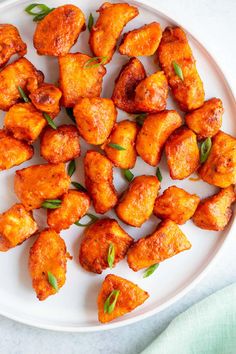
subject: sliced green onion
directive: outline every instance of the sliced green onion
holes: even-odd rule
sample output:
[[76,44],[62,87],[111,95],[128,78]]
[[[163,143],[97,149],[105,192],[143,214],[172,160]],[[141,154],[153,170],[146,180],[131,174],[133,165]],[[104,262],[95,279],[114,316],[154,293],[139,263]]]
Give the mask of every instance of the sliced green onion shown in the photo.
[[124,175],[127,181],[130,182],[133,180],[134,176],[134,175],[130,170],[126,169],[124,170],[123,171]]
[[49,270],[48,273],[48,281],[53,288],[58,292],[58,283],[56,278]]
[[93,27],[94,21],[94,19],[92,13],[90,13],[88,23],[88,28],[90,33],[92,28]]
[[[85,62],[84,66],[82,67],[87,68],[92,68],[97,67],[104,64],[106,62],[107,58],[107,56],[102,56],[100,57],[95,57],[91,58]],[[96,62],[95,63],[95,64],[92,63]]]
[[76,169],[76,167],[75,160],[71,160],[68,166],[68,170],[67,172],[70,177],[73,175]]
[[17,88],[21,97],[24,101],[26,103],[30,102],[29,98],[28,98],[23,89],[19,86],[17,86]]
[[207,160],[208,157],[212,146],[212,142],[210,137],[206,138],[202,143],[200,149],[200,162],[203,163]]
[[112,269],[114,264],[115,256],[115,247],[113,243],[110,243],[108,251],[107,261],[110,268]]
[[62,202],[60,201],[62,200],[56,199],[54,200],[46,200],[42,203],[41,207],[45,208],[46,209],[56,209],[60,207]]
[[75,123],[76,123],[76,122],[73,112],[73,108],[68,108],[70,107],[66,108],[67,115],[68,115],[71,120]]
[[126,150],[126,149],[118,144],[113,143],[109,143],[108,146],[117,150],[122,151]]
[[135,117],[136,123],[140,126],[142,126],[147,116],[147,113],[143,113],[143,114],[136,115]]
[[84,215],[88,217],[89,217],[90,221],[88,223],[84,224],[80,223],[80,220],[76,222],[75,221],[75,225],[82,227],[85,227],[90,225],[94,223],[98,220],[98,217],[92,214],[88,213]]
[[[110,294],[106,300],[104,304],[104,313],[108,313],[109,314],[113,312],[115,308],[116,304],[117,301],[120,293],[120,290],[113,290]],[[111,302],[112,297],[114,297],[113,301]]]
[[[56,8],[50,8],[44,4],[32,3],[34,4],[31,4],[25,8],[25,13],[26,11],[29,15],[34,16],[33,21],[35,21],[36,22],[41,20],[52,11]],[[37,11],[32,11],[34,9]]]
[[87,190],[84,186],[77,182],[72,181],[71,183],[74,187],[80,191],[85,192],[87,192]]
[[57,130],[57,127],[51,118],[47,113],[43,112],[43,115],[49,126],[51,126],[52,129]]
[[177,62],[174,61],[172,62],[175,73],[183,82],[184,80],[184,78],[183,73],[181,68]]
[[159,263],[157,263],[153,265],[146,269],[146,271],[144,273],[143,278],[149,277],[152,273],[153,274],[158,267],[159,265]]
[[159,167],[157,167],[156,174],[157,177],[160,182],[162,181],[162,175]]

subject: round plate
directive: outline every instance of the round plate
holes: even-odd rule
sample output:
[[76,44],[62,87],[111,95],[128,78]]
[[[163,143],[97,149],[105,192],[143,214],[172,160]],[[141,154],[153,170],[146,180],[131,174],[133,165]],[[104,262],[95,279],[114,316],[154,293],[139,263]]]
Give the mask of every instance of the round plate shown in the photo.
[[[35,239],[35,236],[9,252],[0,254],[0,313],[15,320],[34,326],[56,330],[71,331],[89,331],[109,329],[138,321],[162,310],[176,301],[194,286],[202,277],[220,252],[227,239],[233,234],[232,226],[229,234],[230,225],[224,232],[207,232],[196,227],[189,221],[181,228],[192,243],[192,249],[182,253],[160,264],[159,269],[150,277],[143,280],[143,272],[133,272],[124,260],[117,265],[114,270],[105,271],[101,276],[87,272],[80,267],[78,260],[78,253],[83,229],[74,225],[68,230],[61,232],[69,251],[73,257],[73,261],[68,261],[67,280],[65,285],[56,296],[52,296],[43,302],[38,301],[32,288],[27,266],[29,250]],[[128,279],[136,283],[150,294],[150,298],[141,306],[129,314],[103,326],[97,322],[97,308],[96,301],[98,292],[104,278],[109,273],[113,273]],[[236,113],[234,98],[224,76],[214,60],[198,41],[188,34],[189,41],[197,61],[197,66],[205,87],[206,99],[217,96],[223,100],[225,111],[223,119],[223,130],[234,135],[236,131],[235,117]],[[43,71],[47,82],[56,83],[58,79],[58,69],[57,58],[38,56],[32,44],[32,38],[35,26],[31,16],[25,13],[24,8],[31,2],[27,1],[10,0],[0,4],[1,18],[1,23],[11,23],[17,26],[23,38],[27,42],[28,48],[27,58],[39,69]],[[16,200],[13,189],[14,171],[30,165],[45,162],[39,155],[37,142],[35,155],[32,160],[8,171],[0,172],[0,196],[1,200],[0,213],[9,208]],[[183,181],[174,181],[170,179],[164,155],[160,165],[163,177],[161,193],[170,185],[176,185],[184,188],[189,192],[197,193],[201,197],[209,196],[215,192],[215,188],[201,181],[194,182],[187,179]],[[139,8],[140,15],[127,25],[124,32],[154,21],[160,22],[162,28],[177,23],[158,11],[139,2],[128,1]],[[104,81],[103,97],[110,97],[113,89],[114,81],[118,74],[122,65],[129,59],[116,53],[112,61],[107,67],[108,71]],[[132,236],[137,239],[146,235],[153,231],[159,222],[153,215],[140,229],[127,226],[119,221],[121,225]],[[80,7],[88,18],[90,12],[97,16],[95,12],[102,4],[101,0],[86,1],[82,0],[71,1],[69,2]],[[82,33],[71,52],[81,51],[90,54],[88,43],[88,31]],[[82,142],[82,156],[77,161],[77,170],[72,179],[83,183],[83,157],[89,146]],[[155,168],[150,167],[139,158],[133,171],[135,175],[148,174],[155,174]],[[120,169],[114,168],[114,181],[119,194],[129,185],[123,178]],[[158,68],[155,57],[141,58],[148,74],[155,72]],[[36,211],[34,214],[41,228],[46,227],[46,216],[45,211]],[[72,123],[63,109],[56,121],[57,124],[66,123]],[[119,120],[133,117],[120,110]],[[178,109],[170,97],[167,108]],[[55,1],[47,0],[47,5],[51,7],[55,6]],[[56,6],[62,5],[66,1],[58,0]],[[111,212],[107,216],[116,218],[115,213]],[[4,114],[2,111],[1,116],[3,121]]]

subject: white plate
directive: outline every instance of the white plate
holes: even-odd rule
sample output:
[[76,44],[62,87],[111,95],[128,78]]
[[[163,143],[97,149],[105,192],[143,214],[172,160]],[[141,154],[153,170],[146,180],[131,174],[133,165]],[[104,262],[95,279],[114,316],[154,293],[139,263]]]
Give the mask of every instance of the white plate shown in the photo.
[[[156,272],[150,278],[142,279],[143,272],[134,273],[128,266],[125,260],[119,263],[112,272],[136,283],[149,292],[150,298],[141,306],[129,314],[109,324],[104,325],[98,324],[97,317],[96,297],[105,275],[112,271],[106,271],[101,275],[97,275],[84,271],[78,263],[78,251],[83,229],[73,226],[69,230],[61,233],[74,260],[68,263],[67,280],[65,285],[56,296],[51,297],[42,303],[38,301],[32,289],[27,267],[29,250],[35,239],[35,236],[9,252],[0,254],[0,313],[15,320],[35,326],[54,330],[73,331],[89,331],[109,329],[136,322],[160,311],[176,301],[194,286],[202,277],[220,252],[227,239],[232,235],[235,228],[235,223],[224,232],[209,232],[196,228],[191,221],[181,227],[192,243],[192,249],[182,253],[162,263]],[[197,66],[204,83],[207,99],[211,97],[220,97],[223,101],[225,109],[223,120],[223,130],[235,136],[236,130],[235,118],[236,114],[234,98],[224,76],[214,60],[200,43],[190,35],[188,35],[192,49],[197,60]],[[12,23],[18,27],[23,38],[28,43],[28,51],[27,58],[31,60],[34,65],[45,73],[45,81],[55,83],[58,79],[58,67],[56,58],[38,56],[32,44],[32,38],[35,25],[32,21],[32,17],[24,13],[24,8],[31,2],[27,1],[10,0],[0,4],[0,23]],[[36,163],[44,162],[37,152],[31,161],[9,171],[1,172],[0,177],[0,212],[9,208],[16,200],[13,189],[14,171]],[[173,181],[169,177],[164,156],[160,166],[163,175],[163,179],[161,192],[169,186],[174,184],[200,196],[205,197],[213,193],[216,189],[203,182],[193,182],[189,180],[179,181]],[[163,28],[176,23],[158,11],[139,2],[129,1],[129,3],[137,5],[140,11],[140,15],[125,27],[125,32],[149,22],[156,21],[160,22]],[[127,58],[116,53],[111,64],[107,66],[108,72],[104,82],[103,97],[110,97],[113,87],[113,83],[118,74],[123,63],[127,62]],[[156,227],[158,220],[154,216],[139,229],[128,227],[120,222],[127,232],[137,239],[148,234]],[[69,1],[80,7],[88,17],[91,11],[94,15],[97,8],[102,4],[101,0],[86,1],[82,0]],[[78,43],[73,48],[73,52],[79,51],[89,53],[88,38],[88,30],[80,36]],[[134,171],[135,175],[155,173],[155,169],[146,164],[138,158]],[[115,169],[115,186],[119,192],[123,191],[128,185],[121,175],[119,169]],[[156,72],[157,68],[153,58],[141,58],[148,73]],[[82,157],[77,162],[77,170],[73,178],[83,183],[83,176]],[[45,211],[36,211],[35,215],[41,227],[45,227]],[[63,110],[55,122],[71,124],[69,119]],[[47,0],[47,5],[53,7],[65,4],[62,0],[55,1]],[[123,119],[129,116],[124,112],[119,112],[119,119]],[[170,98],[168,108],[177,108]],[[83,143],[83,155],[89,146]],[[115,217],[114,213],[110,212],[109,216]],[[2,119],[5,114],[1,113]]]

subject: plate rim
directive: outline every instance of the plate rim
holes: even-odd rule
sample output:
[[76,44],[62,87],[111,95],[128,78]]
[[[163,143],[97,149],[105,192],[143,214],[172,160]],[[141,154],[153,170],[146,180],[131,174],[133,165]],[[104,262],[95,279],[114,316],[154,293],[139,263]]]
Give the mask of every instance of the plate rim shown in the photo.
[[[137,315],[132,318],[124,319],[120,321],[106,324],[99,324],[91,326],[67,326],[44,323],[43,320],[39,320],[39,324],[27,318],[23,318],[19,315],[15,315],[3,309],[0,306],[0,315],[22,324],[37,328],[51,330],[61,332],[70,332],[85,333],[98,332],[123,327],[140,321],[148,318],[166,309],[178,301],[190,292],[207,274],[214,265],[224,250],[227,243],[231,240],[235,228],[236,231],[236,218],[234,215],[234,219],[226,232],[225,238],[220,247],[204,269],[194,278],[194,280],[181,290],[169,300],[151,310],[149,310],[142,314]],[[148,11],[152,11],[161,17],[170,22],[183,28],[201,48],[208,57],[215,65],[227,88],[230,95],[234,101],[236,100],[234,91],[232,87],[231,82],[227,77],[214,55],[209,51],[206,48],[204,41],[198,39],[196,35],[191,32],[179,22],[174,20],[171,16],[162,11],[158,10],[158,4],[154,4],[147,0],[118,0],[121,2],[129,2],[135,5],[142,7]],[[0,10],[6,8],[11,5],[18,4],[19,0],[3,0],[0,4]],[[28,0],[23,0],[21,4],[28,2]]]

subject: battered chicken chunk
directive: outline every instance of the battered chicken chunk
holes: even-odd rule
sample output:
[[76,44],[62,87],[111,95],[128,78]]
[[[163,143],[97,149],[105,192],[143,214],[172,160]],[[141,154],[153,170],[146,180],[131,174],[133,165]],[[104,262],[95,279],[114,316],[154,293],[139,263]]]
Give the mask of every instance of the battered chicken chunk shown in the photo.
[[24,56],[27,52],[27,47],[26,43],[23,42],[19,33],[16,27],[10,24],[0,24],[0,68],[4,66],[14,54],[18,54],[20,56]]
[[65,165],[61,163],[62,164],[53,164],[35,165],[16,171],[14,186],[16,195],[28,211],[29,210],[36,209],[41,207],[42,203],[46,200],[56,199],[66,193],[69,188],[70,184],[70,180],[69,176],[65,173]]
[[222,188],[228,187],[232,184],[236,184],[236,139],[230,135],[220,131],[212,138],[212,147],[209,155],[205,163],[200,167],[199,172],[200,177],[206,182]]
[[99,145],[103,144],[110,134],[117,117],[117,113],[116,109],[112,100],[107,98],[93,97],[95,98],[80,98],[75,106],[73,111],[80,134],[89,144]]
[[9,108],[20,100],[20,94],[18,88],[19,85],[25,92],[30,91],[37,88],[39,84],[43,82],[44,78],[43,74],[34,67],[32,63],[25,58],[21,58],[16,61],[6,66],[0,73],[0,109],[5,111],[9,110]]
[[114,90],[112,95],[112,99],[118,108],[129,113],[137,113],[138,111],[136,107],[135,98],[135,89],[142,80],[146,78],[146,73],[142,63],[136,58],[131,58],[128,63],[123,66],[120,72],[118,77],[115,82]]
[[201,201],[193,217],[193,222],[200,228],[209,230],[218,231],[224,230],[228,223],[232,215],[232,211],[231,206],[235,201],[236,197],[235,198],[234,186],[230,186],[220,190],[220,192],[212,196]]
[[168,139],[165,145],[165,149],[170,175],[172,179],[177,179],[181,180],[186,178],[196,171],[199,166],[200,162],[200,157],[196,134],[186,127],[184,126],[177,129]]
[[92,27],[89,40],[90,47],[95,57],[104,57],[104,63],[107,63],[111,60],[116,48],[117,41],[125,25],[139,14],[139,12],[137,8],[126,3],[122,3],[112,4],[106,1],[97,11],[99,15],[98,19],[95,25]]
[[79,35],[85,28],[85,17],[82,11],[77,7],[73,5],[65,5],[57,8],[52,11],[39,22],[37,24],[36,29],[34,35],[33,42],[38,54],[42,55],[57,56],[62,56],[68,53],[73,45],[75,44]]
[[20,165],[22,163],[32,158],[34,153],[33,147],[22,141],[16,139],[10,135],[10,134],[3,130],[0,130],[0,171],[12,168],[14,166]]
[[42,85],[29,95],[29,97],[31,100],[34,106],[39,110],[45,112],[49,114],[53,117],[56,117],[60,111],[60,101],[62,94],[60,90],[55,86],[51,84],[46,83],[42,84]]
[[131,57],[144,56],[152,56],[156,51],[160,43],[162,35],[162,32],[160,24],[156,22],[151,22],[153,23],[148,24],[124,34],[121,45],[120,44],[119,50],[120,54],[127,55]]
[[139,154],[144,161],[152,166],[157,166],[161,159],[162,152],[166,141],[171,134],[182,124],[182,120],[180,116],[176,111],[172,110],[167,110],[156,114],[148,115],[137,137],[136,146],[137,153]]
[[41,156],[50,163],[54,163],[67,162],[80,156],[80,150],[79,133],[77,129],[74,125],[61,125],[55,130],[48,126],[44,131],[41,137],[41,141],[40,150]]
[[142,224],[149,219],[153,211],[155,200],[157,196],[158,192],[160,188],[160,183],[156,176],[146,176],[142,175],[134,178],[130,184],[128,190],[124,194],[118,204],[116,208],[116,212],[118,217],[124,222],[129,225],[137,227],[141,227]]
[[86,187],[93,201],[94,208],[97,213],[103,214],[115,206],[118,200],[116,191],[113,184],[113,170],[112,172],[113,165],[110,160],[101,154],[95,151],[88,151],[84,159],[85,177],[85,181]]
[[[139,128],[136,123],[128,120],[123,120],[115,125],[110,136],[102,148],[103,148],[108,158],[112,161],[114,165],[123,169],[129,169],[134,167],[136,161],[137,153],[136,155],[135,143]],[[117,150],[108,144],[117,144],[126,150]]]
[[[160,64],[162,69],[165,73],[174,96],[183,111],[189,111],[198,108],[204,104],[204,91],[203,84],[196,68],[194,56],[190,47],[185,33],[181,27],[167,27],[163,33],[161,42],[158,49],[158,55]],[[179,67],[183,75],[183,79],[176,74],[175,64]]]
[[22,204],[15,204],[7,211],[0,215],[0,251],[4,252],[22,243],[23,242],[36,232],[38,228],[36,223],[33,218],[32,212],[26,211]]
[[80,97],[99,97],[101,93],[102,89],[102,83],[103,77],[106,73],[106,68],[102,65],[98,66],[96,62],[89,62],[92,58],[87,55],[79,53],[68,54],[62,57],[59,57],[59,66],[60,76],[59,81],[61,90],[63,95],[62,102],[65,107],[73,107],[77,102]]
[[47,124],[47,123],[42,113],[36,109],[32,103],[19,103],[12,106],[6,114],[5,116],[4,123],[6,130],[13,134],[14,137],[18,139],[28,141],[26,142],[30,143],[34,142],[39,136],[43,129]]
[[90,226],[86,229],[82,243],[80,249],[79,257],[81,266],[88,271],[96,273],[101,274],[103,270],[109,267],[108,260],[108,256],[110,247],[113,247],[114,251],[114,261],[112,266],[114,266],[120,261],[124,258],[129,248],[133,241],[132,237],[130,236],[121,228],[116,220],[107,218],[99,220]]
[[191,129],[197,134],[198,140],[204,139],[205,138],[214,136],[218,132],[221,127],[222,123],[222,116],[224,111],[222,101],[216,98],[213,98],[204,102],[203,106],[187,114],[185,118],[187,126]]
[[140,239],[132,245],[128,252],[128,263],[130,268],[135,271],[139,271],[139,270],[161,262],[169,258],[174,256],[183,251],[187,250],[191,248],[191,244],[183,233],[180,229],[177,224],[170,220],[165,220],[159,224],[157,228],[154,233],[145,237]]
[[61,197],[62,202],[60,207],[56,209],[48,209],[47,214],[47,222],[50,228],[60,233],[60,230],[67,229],[73,224],[84,216],[87,212],[90,205],[90,199],[87,194],[76,190],[70,190]]
[[[102,285],[102,287],[99,293],[97,303],[98,301],[98,318],[100,322],[104,323],[109,322],[113,320],[130,312],[145,302],[148,298],[149,294],[138,286],[130,281],[115,275],[110,274],[106,276],[106,277]],[[115,296],[118,296],[115,306],[113,311],[105,311],[106,309],[105,302],[110,295],[109,305],[115,300]]]
[[36,293],[37,297],[40,301],[44,300],[48,297],[57,293],[57,291],[51,284],[50,285],[48,271],[55,277],[58,289],[58,290],[64,285],[66,278],[66,265],[68,256],[64,240],[53,230],[47,229],[42,231],[30,250],[29,263],[29,270],[31,275],[32,281],[32,285]]
[[178,224],[183,224],[193,216],[200,201],[200,198],[195,194],[191,194],[182,189],[175,186],[172,186],[165,190],[163,194],[156,199],[154,207],[154,213],[158,218],[163,219],[169,219],[173,221]]

